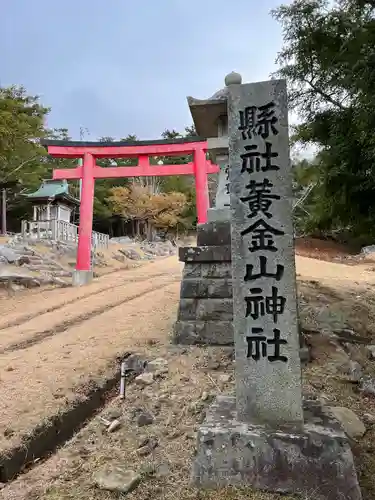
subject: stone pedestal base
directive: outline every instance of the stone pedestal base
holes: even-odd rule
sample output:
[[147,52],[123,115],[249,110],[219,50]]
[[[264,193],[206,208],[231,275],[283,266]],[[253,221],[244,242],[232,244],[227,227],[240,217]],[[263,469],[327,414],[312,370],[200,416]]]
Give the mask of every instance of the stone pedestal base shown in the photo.
[[228,220],[224,222],[211,222],[198,226],[197,247],[187,247],[179,249],[179,260],[185,263],[183,276],[181,285],[180,302],[177,321],[175,325],[173,341],[180,344],[189,344],[233,345],[233,327],[232,280],[230,234],[230,224]]
[[198,435],[197,453],[193,468],[193,481],[196,486],[204,488],[217,488],[230,485],[237,486],[249,486],[258,489],[287,494],[300,494],[315,500],[360,500],[361,496],[351,450],[348,441],[339,424],[319,402],[312,400],[304,401],[304,412],[305,424],[303,429],[273,429],[260,425],[243,423],[236,420],[236,407],[235,398],[219,396],[209,409],[205,421],[200,428]]
[[92,282],[93,278],[93,271],[74,270],[72,276],[72,286],[77,287],[86,285]]

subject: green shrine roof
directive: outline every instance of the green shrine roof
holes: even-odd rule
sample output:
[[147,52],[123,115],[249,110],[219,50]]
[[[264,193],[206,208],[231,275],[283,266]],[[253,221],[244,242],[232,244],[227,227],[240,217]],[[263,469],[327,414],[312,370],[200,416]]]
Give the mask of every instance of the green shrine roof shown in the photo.
[[42,184],[37,191],[24,195],[30,199],[54,199],[58,198],[66,200],[79,205],[79,200],[75,198],[69,194],[69,186],[67,180],[43,180]]

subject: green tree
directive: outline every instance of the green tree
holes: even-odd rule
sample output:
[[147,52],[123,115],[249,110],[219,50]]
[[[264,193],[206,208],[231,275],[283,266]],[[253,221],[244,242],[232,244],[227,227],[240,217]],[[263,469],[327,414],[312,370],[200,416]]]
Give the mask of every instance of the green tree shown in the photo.
[[24,87],[20,86],[11,86],[9,87],[0,87],[0,182],[19,181],[18,187],[7,190],[7,214],[12,230],[14,225],[18,229],[19,219],[27,210],[27,205],[20,195],[28,189],[35,187],[48,168],[46,164],[40,161],[41,156],[45,156],[45,150],[40,144],[40,140],[48,135],[44,125],[45,118],[49,110],[40,103],[37,96],[28,95]]
[[293,140],[306,144],[317,144],[320,150],[315,167],[319,173],[319,187],[315,192],[316,202],[313,217],[318,229],[324,231],[347,230],[355,237],[366,237],[362,242],[371,241],[375,235],[375,208],[373,202],[375,191],[375,179],[372,173],[375,156],[375,138],[372,131],[375,124],[375,74],[373,70],[375,59],[375,7],[373,2],[362,0],[338,0],[334,3],[323,0],[296,0],[290,5],[283,5],[274,11],[274,16],[282,23],[284,40],[283,48],[278,57],[280,69],[276,75],[288,79],[290,105],[298,111],[305,121],[296,128]]

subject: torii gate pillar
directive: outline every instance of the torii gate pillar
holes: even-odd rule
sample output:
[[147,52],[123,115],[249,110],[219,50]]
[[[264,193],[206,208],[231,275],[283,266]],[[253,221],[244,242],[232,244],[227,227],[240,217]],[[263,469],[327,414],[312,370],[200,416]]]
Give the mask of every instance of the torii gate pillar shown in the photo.
[[[112,178],[177,175],[193,175],[195,179],[198,224],[206,224],[209,205],[207,174],[217,173],[219,168],[206,159],[207,141],[198,137],[190,139],[164,140],[160,141],[116,142],[105,143],[97,142],[44,141],[51,156],[63,158],[83,158],[82,166],[71,169],[54,170],[53,179],[82,179],[79,234],[76,268],[73,277],[73,286],[79,286],[89,283],[93,277],[91,262],[93,207],[95,178]],[[103,168],[95,164],[97,158],[134,158],[138,158],[138,166],[132,167],[111,167]],[[193,155],[190,163],[176,165],[151,165],[148,157],[173,156]]]

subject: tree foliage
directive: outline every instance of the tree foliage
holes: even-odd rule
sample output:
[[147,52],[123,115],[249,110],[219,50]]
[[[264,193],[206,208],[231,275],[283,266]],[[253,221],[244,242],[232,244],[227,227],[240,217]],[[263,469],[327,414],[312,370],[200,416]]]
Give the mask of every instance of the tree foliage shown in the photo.
[[130,220],[134,223],[137,235],[141,236],[144,227],[146,235],[151,240],[154,229],[161,229],[167,232],[176,228],[184,222],[182,216],[187,204],[187,199],[185,195],[180,192],[158,193],[156,194],[146,186],[143,186],[135,181],[130,187],[116,187],[111,189],[108,199],[109,205],[113,213],[120,216],[126,220]]
[[353,236],[371,240],[375,235],[375,209],[373,201],[375,192],[375,179],[372,173],[375,156],[375,137],[372,131],[375,124],[375,35],[374,2],[362,0],[338,0],[332,3],[324,0],[296,0],[290,5],[283,5],[274,11],[274,16],[283,24],[284,46],[278,57],[280,68],[276,76],[287,78],[290,89],[290,105],[299,112],[304,121],[295,131],[294,140],[306,144],[317,144],[320,151],[314,163],[313,169],[318,178],[318,184],[314,190],[315,204],[308,222],[321,231],[348,230]]
[[[46,120],[49,110],[41,104],[38,96],[30,96],[22,86],[0,87],[0,182],[19,180],[19,185],[7,191],[7,206],[8,230],[15,231],[19,230],[21,220],[30,216],[31,208],[30,204],[23,194],[34,191],[39,187],[43,179],[51,178],[53,168],[71,168],[76,166],[77,160],[54,158],[49,157],[45,148],[41,146],[40,140],[44,138],[70,140],[69,131],[65,128],[49,130],[46,126]],[[136,221],[148,227],[151,231],[158,229],[168,231],[191,226],[195,218],[195,205],[194,186],[191,179],[181,176],[168,177],[143,177],[136,179],[127,178],[119,179],[98,179],[95,184],[94,211],[94,229],[112,233],[113,225],[119,217]],[[137,158],[98,159],[97,163],[104,168],[116,166],[123,167],[137,165]],[[189,157],[150,158],[151,165],[161,162],[167,164],[187,163]],[[162,137],[166,139],[195,135],[195,130],[191,127],[182,135],[173,130],[163,132]],[[70,185],[72,195],[79,197],[79,181],[72,181]],[[128,135],[121,141],[137,142],[137,136]],[[99,141],[108,142],[115,140],[110,137],[102,137]],[[123,204],[120,210],[118,203]],[[151,224],[147,222],[150,217]]]

